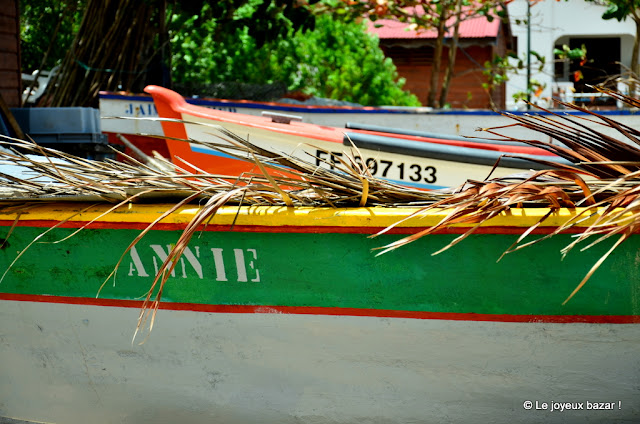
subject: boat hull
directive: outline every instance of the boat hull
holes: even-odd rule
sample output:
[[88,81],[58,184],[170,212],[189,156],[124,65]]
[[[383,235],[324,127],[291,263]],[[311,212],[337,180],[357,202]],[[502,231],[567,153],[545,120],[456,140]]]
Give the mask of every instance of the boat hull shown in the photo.
[[[249,161],[239,161],[218,148],[209,148],[205,143],[215,143],[224,147],[230,145],[214,126],[219,126],[268,151],[288,157],[295,157],[325,168],[332,168],[341,161],[348,163],[347,157],[352,157],[369,168],[372,176],[403,185],[426,189],[436,189],[459,186],[468,180],[484,180],[490,177],[502,177],[538,168],[540,163],[511,157],[522,156],[549,161],[562,159],[543,150],[522,144],[518,145],[493,144],[488,142],[422,137],[357,130],[350,130],[298,122],[282,122],[265,117],[260,117],[210,109],[189,104],[177,93],[158,86],[148,86],[145,90],[152,94],[159,116],[164,119],[162,126],[169,152],[173,162],[182,166],[192,165],[194,169],[210,173],[228,175],[238,175],[245,172],[261,172],[249,157]],[[189,142],[179,140],[195,140]]]
[[[35,302],[1,301],[0,328],[2,339],[0,379],[4,416],[25,420],[68,423],[212,422],[235,423],[393,423],[422,422],[563,423],[633,421],[639,417],[637,384],[640,365],[637,352],[640,329],[639,325],[521,323],[262,313],[236,314],[167,310],[159,311],[157,326],[144,345],[131,344],[138,308]],[[612,402],[614,410],[538,411],[544,402]],[[535,403],[531,411],[522,407],[527,400]]]
[[[640,417],[640,356],[639,276],[635,263],[640,242],[637,234],[615,251],[577,295],[565,305],[561,304],[607,246],[561,258],[558,250],[572,239],[563,234],[495,261],[522,231],[540,218],[547,210],[521,210],[498,218],[449,252],[430,256],[466,229],[452,228],[378,257],[370,250],[437,222],[447,212],[409,220],[387,234],[373,239],[366,237],[414,211],[382,208],[356,209],[225,207],[192,240],[165,287],[153,330],[132,341],[143,298],[162,261],[198,208],[186,207],[161,222],[125,255],[115,279],[102,285],[130,242],[169,205],[133,205],[101,217],[108,207],[64,204],[29,209],[15,224],[15,211],[2,214],[0,230],[7,241],[0,250],[0,265],[9,269],[0,286],[0,416],[16,420],[75,423],[195,422],[260,423],[553,422],[637,421]],[[536,233],[546,234],[575,211],[568,211],[552,216]],[[583,410],[551,411],[553,403],[583,404]],[[606,410],[587,409],[588,402],[611,406]],[[27,244],[58,223],[35,243]]]
[[[275,153],[299,158],[323,168],[333,169],[337,166],[342,166],[341,161],[348,162],[347,156],[354,157],[358,162],[366,164],[374,177],[382,178],[401,185],[427,189],[438,189],[458,186],[468,179],[482,181],[490,177],[500,177],[523,172],[523,169],[504,167],[492,168],[498,156],[492,157],[483,163],[465,163],[434,157],[425,157],[361,148],[355,148],[331,141],[313,140],[297,135],[284,135],[267,130],[253,128],[247,139]],[[250,162],[241,162],[217,150],[201,144],[193,144],[176,141],[167,141],[172,158],[181,158],[201,170],[226,175],[238,175],[244,172],[261,173],[260,167]],[[220,143],[212,134],[211,128],[186,123],[185,127],[187,138],[198,140],[207,140]],[[221,123],[227,130],[239,135],[246,133],[246,127],[237,124]],[[183,114],[180,118],[196,123],[212,124],[210,120]],[[173,160],[185,166],[184,162]],[[283,173],[275,170],[276,175]]]
[[[243,114],[260,116],[263,111],[288,114],[301,117],[303,122],[332,127],[343,128],[348,123],[383,126],[387,127],[467,137],[492,137],[486,133],[478,133],[478,129],[507,126],[513,124],[513,119],[491,110],[435,109],[424,107],[384,107],[312,106],[279,103],[197,98],[188,98],[185,100],[191,104],[214,109]],[[100,112],[102,119],[102,130],[108,133],[147,134],[163,135],[162,128],[158,121],[126,121],[109,119],[113,117],[134,117],[145,118],[158,116],[150,96],[100,92]],[[620,135],[615,129],[600,125],[593,121],[580,118],[589,118],[589,114],[569,109],[548,111],[539,110],[527,111],[510,110],[509,113],[518,116],[525,116],[532,113],[551,117],[555,114],[576,117],[580,123],[612,137]],[[635,128],[639,126],[639,115],[632,110],[618,109],[620,110],[599,110],[598,114],[614,119],[618,122]],[[516,139],[530,139],[535,135],[527,128],[511,127],[506,134]],[[534,137],[543,141],[552,142],[551,138],[538,133]]]

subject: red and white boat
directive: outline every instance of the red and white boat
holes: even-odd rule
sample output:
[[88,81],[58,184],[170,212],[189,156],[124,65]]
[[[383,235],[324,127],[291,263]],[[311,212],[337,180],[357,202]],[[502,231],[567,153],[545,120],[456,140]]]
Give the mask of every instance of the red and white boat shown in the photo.
[[[351,128],[339,128],[301,122],[294,116],[267,112],[262,117],[212,109],[187,103],[178,93],[158,86],[149,86],[144,90],[152,95],[158,115],[162,118],[181,121],[162,121],[163,132],[166,137],[166,153],[172,161],[183,166],[185,161],[206,172],[228,175],[238,175],[243,172],[260,172],[253,164],[233,158],[217,149],[202,144],[176,140],[195,140],[219,144],[224,142],[211,126],[219,125],[263,148],[315,162],[318,166],[331,167],[342,157],[348,154],[359,157],[369,168],[374,176],[404,185],[427,189],[435,189],[456,186],[469,179],[483,180],[489,176],[504,176],[537,168],[537,162],[507,156],[517,155],[534,159],[561,160],[545,151],[522,143],[494,142],[450,136],[426,136],[419,133],[368,126],[347,125]],[[499,167],[491,172],[497,162]]]

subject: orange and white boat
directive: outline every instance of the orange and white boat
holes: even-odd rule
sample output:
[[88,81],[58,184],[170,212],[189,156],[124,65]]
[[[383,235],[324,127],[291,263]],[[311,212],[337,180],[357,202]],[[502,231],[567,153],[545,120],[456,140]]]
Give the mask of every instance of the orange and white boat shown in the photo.
[[[149,86],[144,90],[152,96],[159,116],[170,120],[162,121],[162,128],[167,140],[167,148],[172,161],[183,165],[185,161],[206,172],[228,175],[238,175],[243,172],[256,172],[251,163],[239,160],[200,143],[192,143],[175,139],[207,141],[219,144],[224,142],[210,126],[219,125],[258,146],[274,152],[297,157],[310,161],[315,161],[316,165],[331,168],[341,157],[350,154],[366,163],[374,176],[405,185],[426,189],[433,189],[457,186],[467,180],[510,175],[538,167],[536,162],[524,158],[560,161],[561,159],[541,149],[524,144],[433,137],[385,132],[379,130],[329,127],[301,122],[294,116],[274,113],[256,116],[211,109],[187,103],[178,93],[158,86]],[[497,162],[499,167],[492,171]],[[513,158],[513,154],[523,158]]]

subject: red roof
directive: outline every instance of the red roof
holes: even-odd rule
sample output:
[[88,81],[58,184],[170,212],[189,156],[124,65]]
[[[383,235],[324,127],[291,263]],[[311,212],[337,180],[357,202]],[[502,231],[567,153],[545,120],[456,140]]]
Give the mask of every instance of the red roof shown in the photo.
[[[406,30],[411,24],[388,19],[379,19],[374,22],[367,20],[368,31],[376,35],[381,39],[433,39],[437,38],[437,32],[435,29],[425,30]],[[493,38],[497,37],[500,26],[500,19],[494,19],[491,23],[483,15],[465,20],[460,23],[459,32],[460,38]],[[450,29],[450,36],[454,29]],[[375,27],[382,24],[382,27]]]

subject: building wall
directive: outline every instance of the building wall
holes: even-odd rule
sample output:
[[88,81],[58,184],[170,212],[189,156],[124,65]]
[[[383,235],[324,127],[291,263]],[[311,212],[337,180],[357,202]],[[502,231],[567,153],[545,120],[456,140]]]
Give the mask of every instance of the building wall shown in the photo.
[[20,51],[19,48],[19,25],[18,0],[0,0],[0,94],[5,103],[10,107],[20,107],[21,91]]
[[[491,108],[491,101],[489,96],[482,86],[488,79],[482,74],[484,62],[491,59],[495,47],[487,45],[488,46],[471,46],[463,47],[464,51],[459,50],[454,68],[454,75],[449,88],[448,101],[452,108],[465,108],[478,109]],[[385,46],[384,41],[381,41],[381,46],[386,55],[393,60],[400,76],[406,79],[404,89],[410,91],[416,95],[422,103],[426,105],[430,87],[433,47],[425,46],[411,48],[393,47]],[[504,93],[499,89],[493,96],[498,108],[504,107]],[[448,49],[444,48],[443,53],[443,64],[442,71],[447,65]],[[440,78],[442,82],[443,73],[441,70]]]
[[[582,0],[568,0],[564,1],[541,1],[536,3],[530,8],[531,14],[530,36],[531,49],[546,58],[546,64],[542,72],[538,72],[536,68],[532,67],[531,77],[547,85],[540,96],[532,99],[536,103],[547,106],[552,94],[554,79],[553,49],[556,43],[561,43],[569,37],[609,37],[613,36],[621,38],[621,61],[624,66],[629,67],[635,31],[635,27],[631,18],[621,22],[614,20],[603,20],[602,15],[607,7]],[[517,19],[521,22],[526,22],[527,12],[527,0],[515,0],[507,5],[511,19],[512,31],[517,38],[518,46],[518,53],[521,58],[526,58],[528,34],[526,23],[517,24]],[[512,97],[514,93],[526,90],[526,72],[523,70],[516,75],[512,75],[507,85],[507,109],[524,109],[524,104],[514,102]]]

